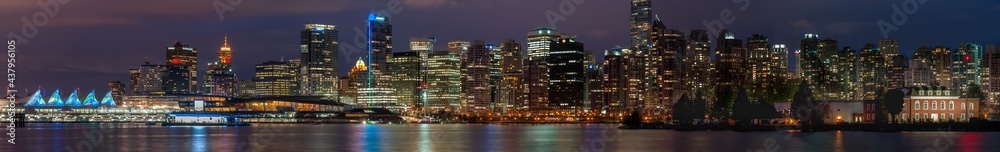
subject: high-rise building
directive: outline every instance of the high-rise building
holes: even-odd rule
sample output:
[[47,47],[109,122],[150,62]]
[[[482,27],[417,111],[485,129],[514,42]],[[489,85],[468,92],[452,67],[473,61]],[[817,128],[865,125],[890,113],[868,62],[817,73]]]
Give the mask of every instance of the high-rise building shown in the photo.
[[237,78],[231,67],[231,60],[233,56],[233,53],[228,43],[228,37],[224,37],[224,41],[223,45],[217,53],[218,61],[213,63],[208,63],[208,69],[203,79],[203,93],[209,95],[225,96],[229,97],[237,95],[236,89],[237,87]]
[[253,79],[255,90],[254,92],[257,97],[271,97],[290,96],[294,95],[293,90],[292,90],[295,77],[294,73],[298,68],[292,66],[290,62],[270,61],[255,65],[255,75]]
[[769,61],[770,69],[772,78],[771,82],[775,82],[789,79],[788,72],[790,71],[788,66],[790,62],[788,58],[789,53],[787,48],[785,44],[774,44],[771,48],[771,58]]
[[464,93],[465,99],[464,103],[467,109],[467,110],[479,112],[488,112],[491,103],[490,76],[490,70],[492,57],[491,55],[492,49],[488,47],[484,40],[475,40],[467,52],[467,58],[463,62],[463,67],[466,71],[465,75],[462,80],[462,88]]
[[[899,55],[899,47],[898,40],[892,39],[883,39],[878,42],[878,45],[879,49],[885,57],[887,59],[893,59],[894,57]],[[890,63],[888,62],[884,64],[891,65],[896,63]]]
[[746,46],[748,51],[744,61],[748,65],[749,74],[747,78],[750,85],[760,89],[766,88],[770,85],[772,85],[771,80],[773,77],[771,62],[773,53],[771,52],[768,38],[760,34],[755,34],[748,38]]
[[120,81],[110,81],[109,84],[109,89],[112,94],[112,99],[114,99],[116,101],[123,101],[122,99],[125,93],[125,85]]
[[552,29],[544,28],[531,31],[527,33],[527,51],[528,55],[525,64],[527,70],[524,74],[525,83],[527,84],[526,99],[529,104],[529,109],[537,110],[540,109],[547,109],[549,98],[549,69],[547,59],[551,48],[551,44],[557,39],[566,37],[564,34]]
[[502,59],[501,51],[502,53],[501,47],[490,44],[487,44],[487,49],[491,51],[489,51],[490,60],[489,69],[489,83],[491,103],[490,107],[493,108],[493,111],[501,112],[505,109],[506,105],[500,105],[499,101],[500,95],[499,90],[501,78],[501,72],[502,68],[500,63]]
[[981,86],[981,62],[983,51],[983,47],[980,45],[972,43],[962,43],[959,48],[951,53],[952,65],[951,72],[952,70],[953,91],[963,96],[968,95],[970,87],[974,85]]
[[[837,51],[833,68],[829,68],[836,76],[834,80],[838,83],[832,84],[832,85],[840,88],[834,93],[838,93],[834,96],[831,96],[831,98],[840,100],[855,99],[858,97],[857,92],[858,72],[856,68],[857,51],[852,49],[849,47],[845,47]],[[899,75],[904,75],[905,69],[903,69]],[[906,81],[902,81],[898,84],[902,85]],[[899,80],[904,80],[902,76]]]
[[419,53],[422,60],[426,61],[427,55],[429,55],[433,51],[435,47],[434,43],[436,42],[436,39],[432,37],[411,37],[410,40],[410,48],[411,52],[417,52]]
[[511,39],[505,39],[503,43],[500,46],[500,65],[501,69],[500,73],[501,77],[499,82],[498,89],[499,98],[495,102],[498,104],[494,104],[502,111],[513,110],[524,110],[526,105],[524,98],[525,86],[523,77],[524,59],[522,55],[522,45]]
[[[982,89],[986,94],[986,102],[989,106],[996,107],[997,103],[998,97],[1000,97],[1000,48],[996,45],[988,45],[984,47],[984,54],[982,60],[981,68],[982,78]],[[994,109],[989,109],[991,113],[999,109],[992,108]]]
[[889,68],[886,66],[889,61],[884,57],[888,57],[881,52],[881,49],[874,44],[868,43],[861,50],[858,57],[859,84],[861,88],[861,100],[874,100],[879,96],[878,92],[887,90],[888,80],[887,76]]
[[910,63],[910,67],[908,70],[907,81],[907,85],[912,86],[936,86],[936,76],[934,72],[933,66],[935,62],[933,58],[933,54],[934,48],[924,46],[920,46],[914,53],[913,58]]
[[398,104],[391,82],[392,74],[389,68],[387,60],[392,55],[392,26],[386,16],[374,13],[370,13],[367,20],[368,52],[368,76],[367,85],[359,90],[359,97],[358,102],[362,105],[369,107],[387,108],[394,111],[398,111],[405,108]]
[[605,51],[605,58],[603,64],[603,75],[604,101],[599,104],[598,106],[605,110],[615,112],[621,112],[627,110],[627,103],[629,103],[627,96],[627,92],[629,82],[627,82],[626,73],[625,69],[627,68],[626,57],[625,57],[630,50],[619,47],[616,47]]
[[129,83],[127,95],[136,95],[139,91],[136,90],[139,88],[140,70],[138,69],[130,69],[129,72]]
[[420,89],[423,82],[422,75],[421,77],[423,66],[422,68],[423,61],[419,52],[397,52],[392,55],[388,62],[392,73],[392,87],[394,88],[397,99],[397,106],[420,108],[422,103],[422,89]]
[[256,97],[256,92],[255,83],[251,80],[239,80],[238,83],[238,93],[235,97],[242,98],[251,98]]
[[584,107],[589,108],[588,111],[594,111],[599,112],[603,109],[604,95],[604,82],[603,84],[604,77],[601,65],[601,63],[597,61],[594,51],[589,51],[584,51],[584,58],[583,63],[585,67],[585,74],[586,78],[585,87],[586,87]]
[[297,83],[295,88],[296,94],[310,96],[321,96],[327,99],[337,99],[337,83],[338,67],[337,65],[339,56],[338,51],[339,43],[338,32],[335,28],[335,25],[320,24],[306,24],[300,34],[300,60],[299,67],[295,67],[297,75]]
[[584,107],[583,103],[587,92],[585,83],[587,78],[585,74],[584,56],[584,44],[576,41],[571,38],[561,38],[551,44],[551,51],[548,58],[549,70],[549,101],[548,106],[553,109],[576,110],[582,110],[590,107]]
[[889,68],[887,72],[887,77],[888,81],[887,88],[890,89],[894,89],[906,87],[906,72],[910,66],[909,65],[909,60],[907,56],[903,55],[898,55],[892,58],[891,64],[893,63]]
[[743,47],[743,41],[735,38],[735,35],[727,30],[722,30],[717,40],[716,53],[716,61],[715,66],[716,72],[716,92],[721,92],[720,89],[733,89],[742,86],[746,80],[746,74],[749,74],[744,60],[747,53],[747,49]]
[[163,85],[164,88],[167,93],[176,94],[194,94],[198,92],[197,83],[197,50],[180,42],[175,42],[174,45],[166,48],[166,59],[167,63],[165,81]]
[[632,0],[630,10],[630,24],[631,46],[636,47],[646,46],[650,44],[650,40],[653,23],[652,5],[650,0]]
[[167,66],[163,65],[154,65],[147,62],[140,66],[138,70],[137,82],[134,89],[132,93],[134,95],[143,95],[160,94],[164,94],[164,81],[166,74]]
[[931,67],[934,73],[936,86],[943,86],[947,88],[955,88],[953,83],[952,65],[952,60],[951,49],[946,47],[938,46],[933,49],[931,57],[932,62]]
[[684,74],[686,75],[684,80],[686,89],[685,94],[694,94],[700,91],[701,92],[708,97],[714,97],[714,87],[715,77],[713,76],[715,68],[714,64],[711,60],[711,55],[712,55],[710,47],[711,44],[709,36],[706,30],[697,29],[692,30],[687,39],[687,55],[685,55],[685,70]]
[[359,105],[357,101],[359,97],[358,90],[367,86],[368,74],[368,68],[366,63],[359,57],[355,64],[349,72],[348,77],[348,85],[343,89],[345,93],[342,97],[342,102],[350,104]]
[[459,54],[448,51],[435,51],[428,56],[427,77],[426,102],[424,105],[425,110],[442,110],[455,111],[462,107],[461,93],[462,87],[461,59]]
[[653,95],[656,99],[653,106],[664,107],[669,107],[679,98],[682,93],[682,73],[683,68],[682,64],[686,54],[686,42],[684,33],[674,29],[667,29],[663,23],[658,19],[654,21],[651,39],[652,45],[650,52],[651,58],[646,59],[647,65],[657,66],[648,70],[655,70],[653,79],[655,80],[657,89]]

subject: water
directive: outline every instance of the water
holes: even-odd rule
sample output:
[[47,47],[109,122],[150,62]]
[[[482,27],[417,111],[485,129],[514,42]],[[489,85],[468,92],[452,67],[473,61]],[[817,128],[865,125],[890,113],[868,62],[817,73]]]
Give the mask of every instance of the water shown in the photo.
[[768,132],[697,131],[690,132],[665,130],[619,130],[607,124],[557,124],[535,125],[455,124],[410,124],[398,125],[330,124],[321,125],[289,124],[256,125],[251,127],[166,127],[137,124],[28,124],[28,128],[17,128],[17,144],[0,143],[0,152],[71,151],[190,151],[198,152],[257,151],[280,151],[289,152],[312,151],[545,151],[676,151],[803,151],[950,151],[967,152],[1000,151],[1000,144],[989,144],[1000,141],[1000,132],[894,132],[890,133],[872,132],[833,132],[801,133],[784,131]]

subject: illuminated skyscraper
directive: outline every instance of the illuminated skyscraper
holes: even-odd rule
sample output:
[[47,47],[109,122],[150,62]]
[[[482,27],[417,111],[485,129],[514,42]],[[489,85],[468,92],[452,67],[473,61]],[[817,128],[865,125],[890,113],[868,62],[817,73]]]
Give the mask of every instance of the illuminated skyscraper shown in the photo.
[[358,91],[361,88],[367,86],[368,74],[368,70],[367,65],[360,57],[356,62],[356,63],[353,67],[349,72],[348,77],[348,83],[347,88],[344,88],[345,92],[342,96],[341,101],[345,103],[358,105],[357,100],[359,96]]
[[946,47],[938,46],[933,49],[931,57],[932,64],[931,65],[931,69],[933,70],[935,77],[935,82],[937,86],[943,86],[947,88],[956,88],[953,83],[952,65],[952,60],[951,49]]
[[423,61],[419,52],[395,52],[389,60],[388,63],[392,72],[392,87],[394,88],[397,99],[398,105],[405,107],[412,107],[419,108],[422,103],[422,89],[420,89],[423,80],[421,75],[423,67],[422,66]]
[[686,45],[684,33],[674,29],[667,29],[663,23],[659,19],[655,19],[651,37],[652,45],[650,49],[650,56],[646,61],[648,65],[656,66],[647,70],[652,70],[654,77],[650,78],[656,81],[655,87],[656,89],[651,96],[655,98],[649,107],[669,107],[679,98],[682,93],[682,71],[683,69],[682,64],[686,54]]
[[154,65],[147,62],[138,68],[138,73],[136,87],[132,93],[134,95],[143,95],[160,94],[164,94],[164,81],[166,74],[167,66],[161,65]]
[[925,46],[920,46],[914,53],[913,58],[910,63],[910,67],[908,70],[907,80],[908,86],[937,86],[935,81],[936,76],[932,67],[933,63],[934,65],[933,54],[934,48]]
[[[891,59],[899,55],[899,44],[898,40],[892,39],[883,39],[878,42],[878,45],[879,49],[885,57],[887,59]],[[888,63],[885,63],[890,65],[895,63],[891,63],[887,62]]]
[[241,98],[251,98],[256,97],[256,92],[255,83],[251,80],[242,80],[238,81],[238,92],[239,92],[236,96],[236,97]]
[[583,110],[590,107],[584,107],[584,101],[586,94],[586,80],[584,60],[584,44],[576,41],[571,38],[561,38],[551,44],[551,51],[548,58],[549,70],[549,101],[548,106],[555,109],[574,110]]
[[237,78],[231,67],[231,60],[233,56],[233,53],[228,43],[228,37],[225,37],[223,45],[217,53],[218,57],[218,61],[213,63],[208,63],[208,69],[204,77],[203,89],[203,93],[209,95],[226,96],[230,97],[236,95],[237,82]]
[[864,46],[858,56],[859,83],[861,90],[861,100],[874,100],[879,96],[878,92],[881,91],[883,92],[887,90],[888,80],[887,76],[889,68],[886,66],[889,61],[884,57],[886,57],[875,44],[868,43]]
[[462,88],[464,93],[465,99],[464,103],[468,111],[487,112],[491,103],[490,76],[490,70],[492,57],[491,54],[492,49],[487,46],[484,40],[475,40],[467,52],[467,58],[463,62],[463,67],[466,71],[465,75],[462,80]]
[[339,44],[338,31],[334,29],[336,25],[316,24],[306,24],[303,30],[300,34],[300,60],[299,67],[292,67],[296,68],[297,78],[296,86],[293,90],[296,94],[310,96],[322,96],[328,99],[337,99],[337,78],[338,68],[337,64],[339,56],[338,51]]
[[259,97],[271,97],[290,96],[294,95],[292,88],[295,78],[294,71],[298,69],[294,67],[289,62],[269,61],[255,65],[255,77],[253,78],[255,90],[255,95]]
[[117,101],[123,101],[122,99],[125,93],[125,85],[120,81],[110,81],[109,84],[109,90],[110,90],[112,94],[112,98],[116,100]]
[[969,88],[973,85],[982,86],[981,81],[981,62],[983,50],[983,46],[973,43],[962,43],[959,48],[951,53],[952,65],[951,72],[952,70],[953,84],[953,91],[962,95],[966,95],[970,92]]
[[198,92],[197,83],[197,50],[187,45],[182,44],[176,41],[174,45],[166,48],[166,61],[167,61],[165,81],[163,85],[165,92],[173,94],[193,94]]
[[565,37],[564,34],[552,29],[544,28],[539,29],[528,32],[527,42],[528,46],[527,48],[528,56],[525,62],[526,70],[524,77],[527,88],[526,96],[529,108],[534,110],[547,108],[549,100],[549,66],[547,59],[551,48],[551,44],[557,39]]
[[771,70],[777,70],[772,68],[774,63],[772,58],[774,54],[771,50],[768,40],[768,38],[760,34],[755,34],[747,39],[747,56],[745,57],[745,61],[749,74],[747,78],[749,80],[749,84],[755,88],[763,89],[773,84],[771,81],[775,73]]
[[653,21],[652,6],[651,2],[648,0],[631,0],[630,24],[631,46],[635,47],[646,46],[650,44],[650,40]]
[[370,13],[367,20],[367,24],[368,56],[368,75],[367,86],[360,88],[358,102],[362,105],[368,107],[387,108],[396,111],[406,108],[398,104],[391,82],[392,74],[389,68],[387,60],[392,55],[392,26],[386,16],[374,13]]
[[895,89],[905,87],[906,83],[906,72],[910,66],[909,65],[909,60],[907,56],[903,55],[899,55],[892,58],[892,64],[887,72],[888,83],[887,85],[888,89]]
[[735,35],[727,30],[722,30],[719,35],[717,41],[715,64],[716,74],[716,92],[721,92],[720,89],[733,89],[742,86],[746,80],[746,75],[749,73],[746,67],[748,67],[745,63],[747,49],[743,47],[743,41],[739,39],[735,39]]
[[[986,104],[993,107],[997,106],[998,102],[997,101],[1000,96],[1000,48],[996,45],[988,45],[984,47],[985,51],[982,60],[981,68],[982,78],[982,90],[987,94],[986,99]],[[989,112],[994,112],[999,109],[991,108],[993,109],[987,109],[991,111]]]
[[136,90],[139,88],[140,69],[130,69],[129,72],[129,79],[128,90],[127,94],[130,95],[134,95],[138,92],[140,92]]
[[525,109],[526,104],[524,98],[525,86],[523,77],[524,59],[522,56],[522,45],[511,39],[505,39],[503,43],[500,46],[500,63],[501,67],[500,72],[501,76],[497,90],[499,97],[495,104],[501,111],[512,110],[520,110]]
[[711,61],[711,57],[712,53],[710,48],[711,44],[709,36],[706,30],[696,29],[691,31],[687,38],[687,44],[684,68],[685,80],[685,94],[694,94],[700,91],[708,97],[714,97],[715,78],[714,74],[715,70],[714,62]]
[[604,100],[604,75],[602,69],[601,63],[597,61],[595,53],[592,51],[584,51],[585,55],[583,62],[585,67],[586,85],[586,92],[584,106],[587,110],[599,112],[604,108],[603,104]]
[[625,71],[626,67],[625,55],[630,50],[624,49],[619,46],[605,51],[605,58],[603,64],[604,101],[600,103],[599,107],[608,111],[620,112],[627,110],[626,103],[629,103],[627,96],[627,92],[629,82],[627,80]]
[[427,79],[427,88],[426,93],[427,99],[425,105],[425,110],[458,110],[462,105],[461,94],[462,86],[461,59],[459,54],[448,51],[435,51],[428,56]]
[[771,58],[768,62],[768,65],[770,65],[771,77],[771,82],[781,81],[789,79],[788,72],[790,72],[789,67],[789,62],[788,57],[789,53],[787,48],[785,44],[774,44],[771,48]]
[[500,95],[499,90],[501,78],[501,62],[502,58],[501,51],[502,53],[501,47],[492,44],[488,44],[487,48],[489,51],[490,60],[489,69],[489,83],[491,103],[490,107],[495,111],[499,112],[503,111],[506,107],[506,105],[500,105],[499,101]]

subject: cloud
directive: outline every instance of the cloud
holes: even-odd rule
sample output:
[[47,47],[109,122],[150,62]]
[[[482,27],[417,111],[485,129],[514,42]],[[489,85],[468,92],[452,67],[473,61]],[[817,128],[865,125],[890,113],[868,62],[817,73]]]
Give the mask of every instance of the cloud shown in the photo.
[[815,29],[815,27],[810,21],[803,19],[797,19],[799,20],[795,20],[792,22],[792,26],[795,28],[804,29]]
[[419,9],[433,8],[446,7],[451,7],[456,6],[459,4],[454,0],[404,0],[403,2],[404,6]]

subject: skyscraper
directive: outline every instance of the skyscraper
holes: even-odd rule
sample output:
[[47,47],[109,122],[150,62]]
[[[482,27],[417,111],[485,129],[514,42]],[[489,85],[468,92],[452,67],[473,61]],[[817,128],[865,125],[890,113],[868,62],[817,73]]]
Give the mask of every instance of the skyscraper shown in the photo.
[[392,55],[392,26],[386,16],[374,13],[370,13],[367,20],[368,58],[368,75],[367,86],[360,89],[358,102],[369,107],[387,108],[396,111],[406,108],[399,105],[392,86],[391,81],[392,74],[388,66],[387,59]]
[[198,92],[197,83],[197,50],[187,45],[185,45],[180,42],[175,42],[174,45],[166,48],[166,59],[167,63],[165,81],[163,85],[164,88],[167,93],[176,94],[193,94]]
[[771,80],[774,76],[771,67],[773,54],[769,45],[768,38],[760,34],[755,34],[747,39],[747,48],[748,52],[745,61],[748,67],[749,73],[748,77],[750,85],[756,88],[764,89],[773,84]]
[[134,95],[143,95],[160,94],[164,94],[164,81],[166,74],[167,66],[163,65],[155,65],[145,62],[138,70],[137,82],[134,89],[132,93]]
[[617,47],[604,51],[605,57],[603,64],[604,100],[599,106],[603,109],[614,112],[622,112],[627,110],[626,104],[629,103],[626,92],[628,88],[628,84],[625,71],[626,67],[625,55],[630,50],[618,47]]
[[583,62],[585,67],[586,85],[586,91],[585,100],[584,106],[590,111],[600,112],[604,107],[602,103],[604,102],[604,75],[602,69],[601,63],[597,61],[594,51],[588,51],[584,51],[585,55]]
[[463,62],[463,67],[466,71],[465,76],[462,80],[462,88],[465,95],[465,100],[464,102],[467,110],[478,112],[488,112],[491,103],[490,76],[490,70],[492,57],[491,54],[492,49],[487,47],[485,41],[481,40],[475,40],[467,52],[467,58]]
[[254,92],[257,97],[271,97],[290,96],[294,95],[293,90],[292,90],[295,77],[294,72],[297,68],[293,67],[291,63],[287,62],[272,61],[268,61],[255,66],[255,75],[253,79],[255,90]]
[[501,62],[502,58],[501,51],[502,47],[491,44],[487,44],[487,48],[489,51],[490,60],[489,69],[489,83],[491,103],[490,107],[495,111],[502,112],[506,107],[506,105],[500,105],[499,101],[500,95],[499,90],[500,92],[501,70],[502,72]]
[[951,53],[952,65],[951,72],[952,70],[953,90],[954,91],[964,96],[969,94],[970,89],[973,85],[982,86],[981,81],[981,62],[983,50],[983,46],[972,43],[962,43],[959,48]]
[[931,57],[932,64],[931,65],[931,69],[933,70],[935,77],[935,86],[943,86],[949,88],[955,88],[953,81],[952,67],[952,60],[951,49],[946,47],[938,46],[933,49]]
[[549,90],[549,71],[550,69],[547,60],[551,48],[551,44],[557,39],[565,37],[564,34],[552,29],[544,28],[531,31],[527,33],[527,39],[528,45],[527,49],[528,55],[525,66],[527,70],[524,74],[525,83],[527,84],[527,90],[526,95],[529,108],[535,110],[542,109],[546,109],[548,105],[549,99],[548,88]]
[[422,66],[423,62],[420,52],[395,52],[389,60],[388,63],[392,72],[392,87],[394,88],[398,104],[405,107],[414,107],[418,108],[422,106],[422,91],[420,88],[423,82],[422,75],[421,77],[423,67]]
[[650,40],[653,21],[652,6],[651,2],[648,0],[631,0],[630,19],[630,24],[631,46],[636,47],[646,46],[650,44]]
[[650,52],[651,58],[646,60],[648,65],[657,66],[653,71],[656,77],[653,78],[656,82],[655,101],[655,106],[666,107],[670,107],[680,96],[682,92],[682,65],[686,49],[686,45],[684,33],[674,29],[667,29],[663,23],[657,19],[654,23],[651,40],[653,43]]
[[770,82],[775,82],[789,79],[788,73],[789,71],[789,61],[788,56],[789,54],[788,49],[785,44],[774,44],[771,48],[771,59],[767,62],[770,66],[771,78]]
[[129,72],[129,78],[128,95],[135,95],[140,91],[136,90],[139,89],[140,70],[138,69],[130,69]]
[[879,96],[878,92],[887,90],[888,81],[887,76],[889,68],[886,66],[889,61],[884,57],[888,57],[881,52],[881,49],[874,44],[868,43],[861,50],[858,57],[859,84],[861,88],[861,100],[874,100]]
[[460,110],[462,104],[461,95],[462,86],[461,59],[459,54],[448,51],[435,51],[428,56],[427,79],[427,88],[426,93],[427,99],[425,105],[425,110],[448,110],[453,111]]
[[695,29],[688,35],[686,48],[687,52],[685,56],[684,72],[685,76],[684,80],[686,89],[685,94],[694,94],[700,91],[708,97],[714,97],[714,88],[715,76],[713,76],[715,68],[714,64],[711,60],[710,38],[706,30]]
[[123,101],[122,99],[124,95],[125,89],[125,85],[120,81],[110,81],[109,84],[109,89],[112,94],[112,99],[114,99],[116,101]]
[[358,92],[360,88],[367,86],[368,74],[368,68],[366,63],[359,57],[355,64],[349,72],[348,77],[348,83],[347,88],[343,88],[344,91],[345,89],[345,93],[342,97],[341,103],[342,102],[350,104],[359,105],[357,101],[359,97]]
[[735,39],[735,35],[727,30],[723,30],[718,37],[716,51],[716,59],[715,68],[717,73],[716,76],[717,87],[716,85],[716,92],[721,92],[720,89],[733,89],[744,85],[746,78],[746,74],[749,74],[744,60],[746,55],[747,49],[743,48],[743,41],[739,39]]
[[321,96],[327,99],[337,99],[337,76],[338,70],[337,64],[339,56],[338,51],[339,43],[338,32],[335,28],[335,25],[318,24],[305,24],[305,28],[300,32],[300,67],[292,67],[297,69],[297,82],[295,90],[297,94],[309,96]]
[[584,60],[584,44],[576,41],[571,38],[561,38],[551,45],[551,51],[548,58],[549,70],[549,88],[548,92],[550,100],[548,106],[555,109],[574,110],[582,110],[590,107],[583,107],[586,91],[586,80]]
[[906,72],[910,66],[909,65],[909,60],[907,56],[903,55],[898,55],[893,58],[891,63],[893,63],[889,68],[887,72],[888,83],[887,85],[888,89],[895,89],[899,88],[906,87]]
[[223,45],[217,53],[218,61],[213,63],[209,63],[208,69],[204,77],[203,90],[202,88],[204,94],[221,96],[234,96],[238,93],[236,92],[237,84],[237,78],[231,67],[231,60],[233,56],[233,53],[228,43],[228,36],[225,36]]
[[[986,94],[985,98],[987,99],[986,102],[989,106],[996,106],[997,104],[998,97],[1000,97],[1000,48],[996,45],[988,45],[984,47],[985,51],[984,55],[983,55],[981,67],[982,67],[982,89]],[[995,112],[997,109],[988,109]]]
[[238,93],[235,97],[242,98],[251,98],[256,97],[256,92],[255,83],[251,80],[239,80],[238,83]]
[[503,43],[500,45],[501,53],[500,65],[501,69],[500,73],[501,76],[498,88],[499,99],[495,101],[502,111],[511,110],[520,110],[525,109],[526,104],[524,98],[525,86],[523,77],[524,59],[522,56],[522,45],[511,39],[505,39]]

